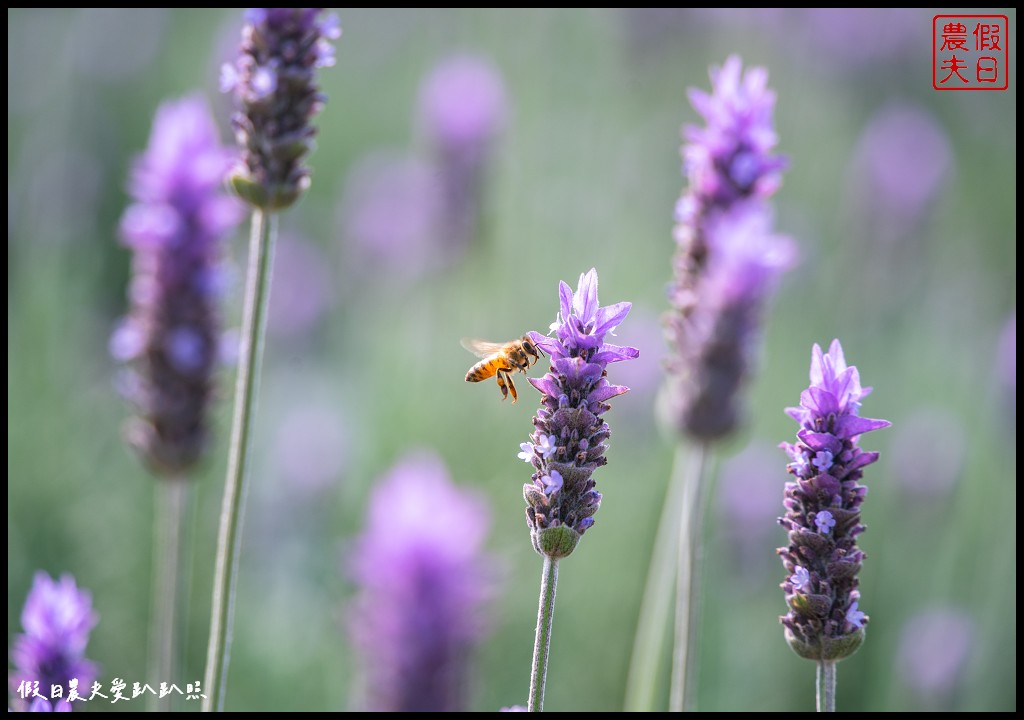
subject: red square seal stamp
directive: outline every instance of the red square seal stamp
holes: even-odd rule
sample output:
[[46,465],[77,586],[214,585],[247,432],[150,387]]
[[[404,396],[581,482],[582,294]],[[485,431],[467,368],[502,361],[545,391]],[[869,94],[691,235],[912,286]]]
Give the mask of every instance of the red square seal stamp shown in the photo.
[[933,88],[937,90],[1005,90],[1009,87],[1008,36],[1008,17],[1004,15],[936,15],[933,19]]

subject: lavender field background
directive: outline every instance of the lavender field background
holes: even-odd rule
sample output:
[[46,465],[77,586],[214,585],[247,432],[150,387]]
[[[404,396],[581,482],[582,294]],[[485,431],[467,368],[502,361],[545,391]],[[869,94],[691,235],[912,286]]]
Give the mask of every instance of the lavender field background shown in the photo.
[[[612,401],[609,463],[596,476],[604,499],[594,527],[562,567],[547,688],[547,710],[621,711],[641,594],[672,461],[674,439],[657,414],[666,348],[659,325],[671,272],[673,209],[680,192],[680,126],[699,122],[685,89],[709,89],[708,70],[733,54],[770,72],[779,147],[790,163],[775,199],[777,232],[793,237],[800,255],[767,312],[745,429],[724,448],[709,512],[698,700],[701,710],[812,710],[815,671],[783,641],[779,525],[787,458],[776,446],[796,432],[782,408],[798,403],[812,344],[838,339],[872,393],[864,413],[893,423],[864,442],[882,456],[866,477],[860,607],[872,617],[863,648],[839,665],[839,710],[1016,710],[1016,15],[1009,15],[1009,91],[941,92],[931,89],[931,10],[342,10],[336,64],[319,75],[325,95],[309,193],[282,215],[241,562],[227,709],[346,710],[358,705],[357,679],[367,671],[349,636],[358,573],[352,571],[372,487],[413,452],[433,453],[459,487],[476,491],[488,523],[486,615],[469,679],[469,709],[486,711],[526,702],[540,567],[524,521],[522,485],[530,476],[516,454],[530,432],[539,395],[522,379],[518,404],[502,403],[496,386],[462,381],[474,358],[458,344],[465,335],[501,341],[548,328],[557,309],[557,283],[596,267],[604,304],[628,299],[634,306],[614,341],[640,349],[640,359],[608,372],[632,391]],[[144,681],[150,600],[155,482],[121,440],[127,409],[107,344],[125,308],[131,254],[117,240],[131,160],[145,147],[154,112],[163,100],[199,92],[212,104],[228,143],[230,102],[217,88],[219,68],[236,50],[241,17],[237,10],[8,10],[8,161],[8,648],[35,572],[72,573],[100,616],[87,650],[104,683]],[[425,82],[443,62],[468,55],[490,64],[494,140],[478,183],[480,221],[468,231],[436,234],[439,182],[422,113]],[[180,684],[203,678],[217,522],[225,469],[234,373],[226,363],[219,381],[214,447],[194,480],[183,676]],[[240,230],[231,245],[225,320],[239,325],[246,234]],[[85,710],[142,709],[135,701]]]

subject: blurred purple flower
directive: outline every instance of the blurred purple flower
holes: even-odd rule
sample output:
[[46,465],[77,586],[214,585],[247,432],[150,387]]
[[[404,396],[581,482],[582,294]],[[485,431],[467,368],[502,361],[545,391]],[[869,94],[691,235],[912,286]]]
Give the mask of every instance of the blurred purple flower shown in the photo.
[[458,55],[449,58],[437,65],[421,85],[418,106],[419,124],[437,165],[442,208],[442,224],[438,246],[453,257],[461,254],[477,235],[489,178],[490,164],[496,142],[506,122],[506,95],[501,77],[494,66],[483,58],[470,55]]
[[354,256],[350,264],[363,274],[382,265],[386,271],[408,277],[414,277],[437,269],[443,261],[436,249],[437,231],[441,221],[441,199],[438,186],[429,166],[411,158],[388,152],[379,152],[365,158],[350,171],[340,205],[342,232],[346,247]]
[[786,160],[771,153],[778,141],[773,122],[775,94],[767,88],[768,72],[763,68],[755,67],[743,72],[741,59],[733,54],[722,67],[711,69],[712,94],[693,87],[687,92],[691,103],[707,124],[703,127],[690,125],[683,128],[684,144],[681,151],[684,174],[688,182],[688,192],[680,203],[678,221],[694,222],[713,209],[727,209],[736,202],[753,197],[765,199],[773,194],[781,183],[781,171],[786,167]]
[[372,711],[414,712],[450,712],[464,710],[473,649],[484,633],[482,612],[491,578],[483,546],[489,523],[486,508],[480,499],[453,486],[442,462],[434,454],[419,452],[408,455],[377,483],[369,502],[366,527],[355,549],[351,566],[359,589],[349,621],[352,638],[360,653],[366,688],[366,709]]
[[282,235],[276,245],[270,302],[268,312],[268,332],[291,342],[308,338],[317,328],[329,310],[334,300],[334,279],[329,263],[319,246],[297,236]]
[[59,700],[54,704],[48,699],[41,697],[35,697],[30,704],[28,708],[28,712],[72,712],[72,708],[71,703],[63,699]]
[[[57,582],[40,570],[35,576],[21,616],[24,633],[15,637],[12,659],[15,669],[9,676],[10,686],[16,691],[23,682],[29,684],[38,682],[39,693],[47,704],[46,710],[53,709],[49,701],[52,686],[60,686],[65,697],[73,679],[77,679],[79,692],[85,693],[97,675],[97,667],[84,656],[90,633],[98,622],[98,615],[93,611],[90,592],[79,590],[72,575],[65,574]],[[33,699],[31,710],[44,711]],[[18,699],[27,707],[29,698]],[[59,702],[56,709],[60,711],[64,709]]]
[[446,59],[436,66],[422,84],[419,97],[419,118],[426,136],[443,152],[450,152],[471,157],[488,153],[491,145],[503,129],[506,118],[506,96],[503,82],[496,68],[484,58],[471,55],[456,55]]
[[[888,421],[859,417],[860,402],[872,389],[861,387],[857,367],[847,366],[839,340],[834,340],[826,354],[817,344],[813,345],[809,388],[800,394],[801,406],[786,408],[786,413],[800,424],[797,443],[781,443],[792,461],[787,468],[795,479],[785,484],[785,516],[778,521],[788,532],[789,546],[777,549],[788,575],[782,586],[790,612],[781,618],[789,646],[802,657],[818,660],[839,660],[850,655],[862,644],[867,617],[859,608],[858,576],[864,556],[855,539],[865,528],[860,523],[860,506],[868,490],[858,483],[864,467],[878,460],[878,452],[862,452],[857,444],[861,434],[890,426]],[[826,450],[833,459],[826,472],[806,460],[817,456]],[[805,567],[810,579],[800,571]]]
[[316,82],[317,69],[335,64],[332,41],[341,36],[341,28],[336,15],[321,16],[322,8],[249,8],[245,13],[242,42],[236,63],[223,66],[221,74],[221,91],[232,92],[240,111],[231,118],[238,143],[244,149],[241,162],[232,173],[231,182],[236,192],[251,205],[270,210],[284,209],[294,203],[310,184],[310,171],[302,161],[313,148],[316,129],[310,122],[327,101]]
[[925,407],[917,410],[900,421],[891,438],[891,448],[888,455],[892,476],[909,493],[918,498],[934,498],[947,497],[953,490],[964,469],[966,454],[965,438],[967,433],[963,423],[956,415],[939,407]]
[[638,357],[638,349],[605,343],[605,338],[626,318],[632,303],[622,302],[602,307],[598,303],[598,278],[595,268],[581,275],[575,294],[564,281],[559,286],[560,311],[552,328],[555,338],[530,332],[529,337],[551,357],[551,370],[540,379],[530,378],[529,382],[542,393],[541,406],[533,420],[535,428],[530,443],[521,446],[526,454],[532,448],[533,482],[524,486],[527,520],[533,544],[538,553],[555,558],[569,555],[585,531],[595,523],[593,517],[600,505],[601,495],[595,488],[594,471],[608,462],[605,456],[610,429],[601,417],[610,407],[606,401],[628,391],[628,387],[609,384],[606,369],[608,364]]
[[886,226],[877,231],[890,238],[907,232],[927,211],[934,202],[952,170],[952,151],[947,134],[932,113],[907,103],[895,103],[883,107],[868,122],[854,151],[853,170],[860,194],[868,206],[862,211]]
[[967,669],[976,632],[975,624],[970,616],[962,610],[951,608],[933,608],[922,612],[910,619],[904,626],[900,637],[898,655],[899,669],[905,683],[922,698],[932,702],[940,698],[948,698]]
[[241,205],[222,191],[223,176],[231,161],[231,153],[219,144],[216,128],[205,102],[195,97],[162,104],[157,112],[147,150],[135,163],[129,189],[135,202],[125,210],[120,228],[123,243],[134,250],[132,278],[129,293],[132,309],[110,339],[110,351],[116,360],[132,363],[131,377],[123,381],[140,413],[125,430],[128,442],[136,448],[152,471],[175,475],[188,471],[202,456],[208,441],[207,413],[213,390],[213,375],[219,359],[219,325],[220,267],[222,244],[241,219]]
[[691,88],[690,101],[706,121],[706,127],[685,126],[682,153],[687,185],[676,206],[674,236],[677,243],[669,295],[672,310],[666,319],[668,337],[674,356],[670,362],[669,405],[680,431],[702,440],[714,440],[730,434],[740,422],[739,391],[748,374],[762,310],[782,271],[793,265],[796,253],[792,242],[771,232],[771,212],[765,200],[778,188],[785,161],[771,153],[777,141],[772,120],[775,97],[767,88],[767,71],[754,67],[743,74],[741,59],[732,55],[723,67],[711,70],[713,95]]

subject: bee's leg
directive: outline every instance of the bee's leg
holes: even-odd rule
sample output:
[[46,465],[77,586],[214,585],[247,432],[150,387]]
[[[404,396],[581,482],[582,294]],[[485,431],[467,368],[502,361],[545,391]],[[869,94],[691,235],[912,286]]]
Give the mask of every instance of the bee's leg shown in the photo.
[[503,401],[508,395],[508,390],[505,377],[506,373],[502,369],[496,372],[495,376],[497,384],[503,395]]
[[517,399],[517,392],[511,375],[507,377],[509,390],[512,396],[512,404],[516,403]]

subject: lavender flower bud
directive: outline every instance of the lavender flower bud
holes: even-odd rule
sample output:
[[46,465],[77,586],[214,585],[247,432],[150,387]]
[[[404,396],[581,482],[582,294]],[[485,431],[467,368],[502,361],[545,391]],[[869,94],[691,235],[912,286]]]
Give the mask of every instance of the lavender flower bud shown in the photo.
[[667,336],[676,356],[670,361],[672,411],[680,431],[702,440],[715,440],[731,433],[740,423],[739,391],[748,373],[762,308],[782,272],[793,264],[796,253],[791,240],[771,233],[771,215],[766,200],[777,189],[785,161],[769,153],[777,142],[772,122],[774,94],[766,89],[767,72],[760,68],[749,69],[741,78],[741,59],[732,55],[723,68],[712,70],[713,95],[691,88],[690,101],[707,122],[706,128],[685,127],[682,151],[687,187],[676,206],[674,277],[668,294],[672,310],[667,319]]
[[488,593],[487,561],[481,552],[489,522],[481,500],[453,486],[441,461],[431,454],[421,453],[408,456],[378,483],[370,498],[366,528],[355,549],[352,571],[360,588],[352,611],[350,629],[353,641],[362,654],[367,709],[373,711],[410,712],[451,712],[465,710],[465,695],[472,651],[483,633],[482,607]]
[[74,578],[70,575],[63,575],[59,581],[54,581],[44,572],[37,572],[21,615],[24,633],[16,637],[12,653],[15,669],[10,676],[11,687],[16,690],[21,683],[38,683],[39,693],[48,706],[44,708],[40,705],[31,708],[27,698],[22,709],[53,710],[64,710],[65,706],[59,702],[55,709],[49,701],[52,686],[60,686],[66,696],[72,680],[76,680],[80,693],[85,693],[97,676],[97,667],[83,656],[91,631],[99,620],[93,609],[89,592],[77,588]]
[[242,161],[229,178],[235,191],[250,204],[268,210],[279,210],[291,206],[310,185],[310,171],[301,161],[313,148],[316,128],[309,123],[327,101],[316,85],[316,69],[334,65],[334,49],[330,41],[340,37],[341,29],[335,14],[320,18],[321,8],[251,8],[246,11],[240,51],[236,64],[222,67],[221,90],[233,93],[240,110],[232,119],[238,143],[243,149]]
[[134,250],[133,273],[130,288],[131,312],[111,337],[110,350],[115,359],[131,363],[124,389],[138,409],[138,416],[129,423],[125,436],[153,471],[176,476],[189,470],[201,457],[208,443],[208,413],[220,344],[220,324],[217,303],[222,283],[219,267],[224,239],[241,219],[241,205],[221,191],[224,174],[231,162],[231,153],[219,144],[215,124],[204,101],[194,97],[163,104],[157,112],[147,150],[135,163],[129,190],[136,203],[125,209],[120,228],[123,243]]
[[860,400],[868,395],[872,388],[861,388],[857,367],[847,367],[840,342],[834,339],[826,355],[816,343],[811,354],[810,387],[801,394],[801,406],[786,409],[787,414],[800,424],[797,443],[781,443],[792,460],[787,469],[795,478],[785,486],[785,516],[778,521],[788,531],[789,546],[777,549],[788,575],[782,585],[790,610],[781,620],[789,646],[802,657],[817,660],[840,660],[852,654],[862,643],[868,618],[859,608],[858,574],[865,555],[856,545],[856,537],[866,529],[860,523],[860,507],[868,488],[858,484],[864,467],[878,460],[878,452],[862,452],[857,444],[861,434],[889,426],[890,422],[859,417]]
[[612,385],[608,382],[606,367],[610,363],[639,357],[638,349],[605,343],[605,336],[613,331],[628,314],[632,303],[622,302],[604,307],[598,306],[598,278],[595,268],[581,276],[575,295],[564,281],[559,288],[560,312],[552,326],[555,336],[550,338],[531,331],[530,338],[551,357],[551,370],[540,379],[530,378],[529,382],[542,393],[541,407],[533,420],[535,429],[519,456],[534,466],[533,482],[524,486],[527,520],[533,544],[538,553],[556,559],[570,555],[584,532],[592,525],[601,500],[592,476],[597,468],[606,464],[605,453],[611,430],[601,417],[610,407],[606,400],[629,391],[628,387]]

